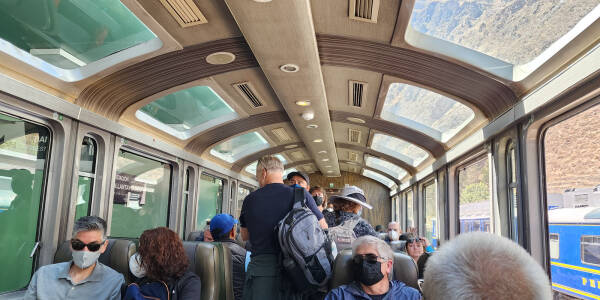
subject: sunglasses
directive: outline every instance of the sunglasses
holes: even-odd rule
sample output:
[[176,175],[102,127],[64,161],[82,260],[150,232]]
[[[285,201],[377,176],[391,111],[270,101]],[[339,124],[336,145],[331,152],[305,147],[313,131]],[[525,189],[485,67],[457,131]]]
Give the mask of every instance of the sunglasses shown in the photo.
[[380,259],[381,257],[374,254],[365,254],[363,255],[357,255],[352,258],[353,262],[356,264],[360,264],[364,261],[366,261],[369,263],[373,264],[377,262],[379,257]]
[[415,238],[411,239],[408,239],[407,242],[408,243],[420,242],[423,240],[420,238],[413,239]]
[[100,243],[93,242],[91,243],[86,244],[81,241],[77,239],[72,239],[71,242],[71,246],[73,250],[80,251],[84,249],[86,246],[89,251],[94,252],[98,251],[104,243],[104,240]]

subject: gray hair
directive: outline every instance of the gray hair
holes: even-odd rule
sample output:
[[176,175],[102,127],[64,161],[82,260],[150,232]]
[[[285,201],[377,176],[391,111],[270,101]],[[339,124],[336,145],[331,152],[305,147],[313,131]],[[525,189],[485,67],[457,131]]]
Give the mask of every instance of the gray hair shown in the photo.
[[396,224],[400,224],[398,222],[392,221],[388,223],[388,227],[391,225]]
[[102,234],[102,239],[106,241],[106,230],[107,226],[105,221],[101,218],[94,216],[85,216],[80,218],[75,222],[73,230],[72,237],[75,237],[79,232],[86,231],[100,231]]
[[364,244],[370,245],[376,248],[378,255],[382,258],[388,260],[393,260],[393,251],[389,245],[384,241],[376,237],[370,235],[366,235],[358,238],[352,243],[352,255],[354,256],[358,247]]
[[547,275],[539,264],[520,246],[509,239],[489,233],[476,232],[462,234],[443,246],[428,259],[425,270],[423,290],[425,299],[429,300],[476,299],[535,299],[539,300],[552,299],[552,292]]
[[279,172],[283,173],[284,170],[282,162],[276,157],[271,155],[267,155],[262,157],[258,160],[257,166],[257,170],[264,169],[268,172]]

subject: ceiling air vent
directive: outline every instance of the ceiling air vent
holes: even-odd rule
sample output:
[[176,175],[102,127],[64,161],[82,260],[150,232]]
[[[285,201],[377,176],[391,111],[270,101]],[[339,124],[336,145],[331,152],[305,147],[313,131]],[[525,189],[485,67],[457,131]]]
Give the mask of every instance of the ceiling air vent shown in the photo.
[[188,27],[207,23],[207,20],[193,0],[161,0],[161,2],[169,12],[182,27]]
[[380,0],[349,0],[349,15],[350,19],[373,23],[377,23],[378,12],[379,8]]
[[358,153],[354,152],[348,152],[349,160],[354,162],[358,162],[359,158],[359,157]]
[[304,155],[302,151],[294,151],[290,153],[290,156],[296,161],[300,161],[305,159]]
[[243,83],[239,83],[233,84],[233,85],[243,98],[254,108],[258,108],[263,106],[263,104],[260,100],[258,96],[250,82],[241,82]]
[[357,129],[354,129],[350,128],[349,131],[349,141],[353,143],[360,143],[361,137],[361,131]]
[[356,107],[361,108],[363,104],[366,93],[367,83],[363,82],[355,81],[350,80],[352,81],[349,81],[349,105],[353,107]]
[[291,137],[288,134],[284,128],[280,127],[281,128],[276,128],[271,130],[272,133],[278,138],[280,142],[286,142],[291,141]]

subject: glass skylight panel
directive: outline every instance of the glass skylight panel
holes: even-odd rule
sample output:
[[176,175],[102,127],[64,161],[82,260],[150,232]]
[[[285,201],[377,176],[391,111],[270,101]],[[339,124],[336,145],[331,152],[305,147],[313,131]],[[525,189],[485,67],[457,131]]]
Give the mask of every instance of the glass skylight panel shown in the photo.
[[160,98],[144,106],[136,112],[136,117],[144,122],[149,124],[180,139],[187,139],[209,128],[237,118],[237,113],[211,88],[207,86],[197,86],[187,89],[178,91]]
[[374,172],[370,170],[363,170],[362,173],[363,176],[370,178],[383,184],[389,188],[391,189],[395,184],[393,181],[386,177],[376,172]]
[[[245,171],[251,174],[256,174],[257,163],[259,162],[255,161],[254,162],[248,165],[245,169]],[[287,160],[280,154],[273,155],[276,157],[281,161],[284,166],[287,164]]]
[[600,6],[598,0],[509,1],[487,0],[416,0],[410,22],[412,28],[422,33],[460,45],[499,59],[514,65],[521,65],[529,63],[537,59],[546,60],[580,33],[597,19],[600,14]]
[[424,150],[415,145],[394,137],[378,133],[375,133],[370,147],[376,151],[395,157],[413,166],[417,166],[430,155]]
[[474,112],[466,106],[449,98],[431,91],[418,87],[402,83],[392,83],[388,90],[382,111],[381,117],[385,120],[397,123],[422,132],[442,142],[446,142],[474,118]]
[[370,156],[366,156],[365,162],[367,166],[371,168],[376,169],[382,172],[390,175],[395,178],[400,179],[404,177],[407,173],[403,168],[399,167],[394,164],[384,160],[374,157]]
[[107,0],[64,0],[60,1],[0,1],[0,50],[51,75],[66,81],[77,81],[122,61],[159,49],[163,45],[155,34],[144,25],[121,1]]
[[210,150],[210,154],[223,160],[229,163],[232,163],[243,157],[270,147],[270,145],[262,135],[255,131],[254,131],[233,138],[219,144]]

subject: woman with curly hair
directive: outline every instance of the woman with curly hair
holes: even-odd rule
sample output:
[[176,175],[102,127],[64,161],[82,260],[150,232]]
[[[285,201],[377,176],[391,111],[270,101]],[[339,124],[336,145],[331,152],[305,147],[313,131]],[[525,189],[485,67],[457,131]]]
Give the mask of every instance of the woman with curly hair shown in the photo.
[[[139,289],[145,296],[144,287],[157,286],[162,287],[166,287],[171,295],[177,295],[178,299],[200,299],[201,295],[201,285],[200,278],[192,272],[187,271],[189,263],[183,247],[183,243],[175,232],[165,227],[160,227],[144,231],[140,237],[138,251],[130,260],[130,269],[133,275],[139,278]],[[136,299],[136,297],[127,298],[130,293],[129,287],[125,299]]]

